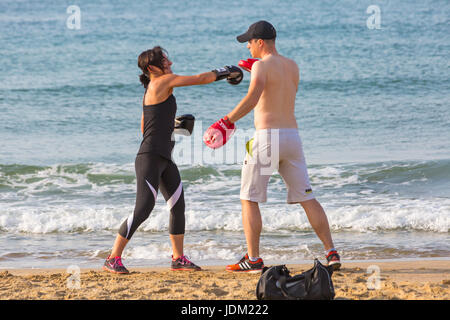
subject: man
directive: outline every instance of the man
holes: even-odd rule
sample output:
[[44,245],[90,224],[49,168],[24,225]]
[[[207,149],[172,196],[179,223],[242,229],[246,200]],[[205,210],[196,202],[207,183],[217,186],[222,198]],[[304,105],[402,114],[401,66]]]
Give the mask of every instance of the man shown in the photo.
[[[240,198],[241,200],[243,225],[248,247],[248,252],[238,263],[226,266],[226,270],[232,272],[260,272],[264,266],[259,250],[259,242],[262,225],[262,221],[258,203],[266,202],[267,186],[272,171],[271,166],[278,170],[285,182],[288,192],[287,203],[299,203],[305,211],[309,221],[317,235],[323,243],[324,247],[327,252],[326,257],[328,264],[336,270],[341,267],[340,258],[334,247],[326,214],[318,201],[314,197],[310,184],[294,111],[296,94],[299,82],[299,69],[295,61],[282,56],[277,51],[275,45],[276,32],[273,26],[267,21],[258,21],[250,26],[247,32],[237,37],[238,42],[248,42],[247,46],[253,58],[261,58],[248,67],[251,71],[251,79],[247,95],[240,102],[228,115],[212,126],[213,130],[221,127],[232,133],[235,128],[234,123],[254,109],[254,123],[256,131],[252,144],[247,145],[247,152],[242,169]],[[205,134],[205,144],[216,138],[208,130]],[[271,163],[269,169],[265,160],[270,152]],[[225,134],[224,144],[230,135]],[[255,60],[249,58],[250,63]]]

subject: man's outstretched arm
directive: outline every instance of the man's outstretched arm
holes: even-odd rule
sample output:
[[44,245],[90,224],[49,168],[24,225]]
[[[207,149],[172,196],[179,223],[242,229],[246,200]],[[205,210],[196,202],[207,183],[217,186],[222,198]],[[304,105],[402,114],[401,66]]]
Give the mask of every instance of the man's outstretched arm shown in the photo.
[[227,116],[230,122],[234,123],[243,117],[251,111],[257,104],[264,89],[266,80],[266,73],[262,64],[263,63],[258,61],[253,64],[252,69],[251,75],[251,79],[247,95],[242,99],[239,103]]

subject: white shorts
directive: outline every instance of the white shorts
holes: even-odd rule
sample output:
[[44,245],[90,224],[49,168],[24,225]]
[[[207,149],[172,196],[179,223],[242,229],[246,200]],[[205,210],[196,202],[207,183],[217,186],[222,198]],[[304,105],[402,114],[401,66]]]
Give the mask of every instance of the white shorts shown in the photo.
[[284,128],[280,129],[264,129],[256,130],[253,139],[247,143],[247,151],[242,169],[240,199],[256,202],[267,202],[267,188],[268,182],[273,171],[278,170],[286,185],[287,189],[287,203],[297,203],[313,199],[315,198],[310,183],[308,174],[300,136],[297,128]]

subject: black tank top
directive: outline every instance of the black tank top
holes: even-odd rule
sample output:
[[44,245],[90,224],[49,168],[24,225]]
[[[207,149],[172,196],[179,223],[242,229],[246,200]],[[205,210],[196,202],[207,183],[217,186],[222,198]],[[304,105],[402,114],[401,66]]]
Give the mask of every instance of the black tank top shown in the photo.
[[172,139],[172,134],[174,130],[174,122],[177,109],[176,98],[172,94],[163,102],[152,105],[143,105],[143,139],[138,154],[147,153],[151,153],[158,154],[170,160],[171,160],[171,153],[175,143]]

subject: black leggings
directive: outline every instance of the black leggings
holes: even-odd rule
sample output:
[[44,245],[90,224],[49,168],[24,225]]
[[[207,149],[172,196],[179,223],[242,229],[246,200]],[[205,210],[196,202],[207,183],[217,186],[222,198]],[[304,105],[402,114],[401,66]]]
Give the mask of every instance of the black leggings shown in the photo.
[[120,235],[129,240],[138,227],[148,218],[155,205],[158,189],[160,188],[170,210],[169,231],[170,234],[184,234],[185,230],[185,210],[184,193],[179,172],[176,164],[172,161],[155,154],[145,153],[136,155],[135,166],[137,182],[137,187],[136,202],[134,212],[124,221],[119,230]]

